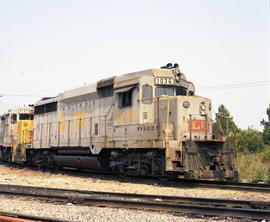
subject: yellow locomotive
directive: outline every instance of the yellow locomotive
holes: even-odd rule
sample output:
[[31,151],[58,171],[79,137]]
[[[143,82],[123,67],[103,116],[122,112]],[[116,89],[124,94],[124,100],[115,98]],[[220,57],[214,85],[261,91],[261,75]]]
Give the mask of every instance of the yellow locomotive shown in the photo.
[[0,142],[2,149],[1,155],[2,159],[9,161],[16,162],[22,162],[26,161],[26,149],[32,148],[33,130],[33,120],[34,116],[33,111],[33,107],[29,106],[30,107],[19,107],[6,113],[1,115],[0,134]]

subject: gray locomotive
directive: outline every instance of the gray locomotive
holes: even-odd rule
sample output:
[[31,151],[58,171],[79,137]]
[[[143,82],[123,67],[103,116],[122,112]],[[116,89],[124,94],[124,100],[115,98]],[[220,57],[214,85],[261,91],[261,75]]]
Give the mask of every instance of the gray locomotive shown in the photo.
[[188,81],[177,65],[169,64],[159,69],[150,69],[100,80],[95,84],[84,85],[80,87],[66,91],[53,98],[45,98],[38,102],[32,107],[28,107],[24,113],[24,119],[20,119],[22,114],[18,112],[25,109],[21,108],[9,112],[1,116],[0,131],[1,160],[18,162],[41,167],[58,167],[79,168],[102,172],[109,172],[124,175],[137,175],[161,177],[176,176],[182,176],[188,179],[208,179],[223,178],[230,179],[237,175],[235,168],[235,154],[234,150],[225,139],[213,130],[212,110],[211,100],[206,98],[195,95],[194,84]]

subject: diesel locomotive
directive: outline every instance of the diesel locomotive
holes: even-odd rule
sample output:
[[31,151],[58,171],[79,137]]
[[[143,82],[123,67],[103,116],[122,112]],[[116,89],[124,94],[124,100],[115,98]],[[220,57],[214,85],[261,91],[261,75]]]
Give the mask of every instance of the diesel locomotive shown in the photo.
[[50,98],[44,98],[33,105],[28,107],[20,107],[1,115],[0,128],[0,157],[2,161],[20,163],[32,166],[52,168],[79,168],[97,172],[108,172],[123,175],[166,177],[174,176],[189,179],[215,179],[219,178],[230,179],[234,178],[237,174],[235,167],[235,154],[234,150],[219,131],[214,129],[212,115],[212,104],[210,99],[196,95],[194,86],[180,70],[177,64],[169,64],[159,69],[152,69],[116,76],[98,81],[96,84],[86,84],[80,87],[69,90]]

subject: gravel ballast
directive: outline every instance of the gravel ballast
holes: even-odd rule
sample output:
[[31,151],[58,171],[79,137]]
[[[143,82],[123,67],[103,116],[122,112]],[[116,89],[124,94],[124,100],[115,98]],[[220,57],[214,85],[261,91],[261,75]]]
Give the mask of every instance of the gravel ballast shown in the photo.
[[[21,169],[4,165],[0,165],[0,183],[5,184],[31,186],[85,190],[111,192],[118,192],[144,194],[163,195],[186,196],[192,197],[213,198],[261,201],[270,201],[270,194],[263,193],[236,191],[215,189],[209,188],[197,188],[181,187],[181,183],[178,187],[167,187],[152,183],[148,184],[125,182],[109,179],[102,179],[102,177],[81,176],[75,176],[66,174],[45,172],[27,169]],[[46,217],[50,217],[67,220],[78,221],[165,221],[205,221],[205,219],[190,219],[186,217],[158,212],[148,212],[132,210],[108,208],[77,206],[70,203],[66,205],[60,205],[21,198],[0,196],[0,211],[5,211]]]
[[89,222],[96,221],[100,222],[105,221],[115,221],[120,222],[135,221],[139,221],[155,222],[157,221],[162,222],[197,221],[195,222],[208,221],[214,221],[213,219],[205,218],[198,219],[190,218],[186,216],[182,216],[170,214],[166,214],[161,212],[148,212],[142,211],[121,209],[111,208],[93,207],[77,206],[70,203],[63,205],[52,204],[21,198],[16,197],[8,198],[0,195],[0,207],[1,211],[13,212],[18,214],[35,215],[35,216],[48,217],[64,220],[76,221],[81,222]]

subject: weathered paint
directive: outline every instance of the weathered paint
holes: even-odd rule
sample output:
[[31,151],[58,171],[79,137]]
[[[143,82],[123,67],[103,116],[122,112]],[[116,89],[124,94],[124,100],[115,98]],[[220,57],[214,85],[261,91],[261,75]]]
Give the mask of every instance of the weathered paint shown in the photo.
[[[53,147],[65,148],[70,147],[88,147],[93,154],[99,154],[102,149],[144,149],[148,148],[155,149],[166,150],[166,171],[175,171],[179,170],[175,163],[179,162],[183,163],[183,156],[186,155],[182,144],[189,141],[213,141],[212,134],[212,121],[211,100],[199,96],[195,96],[195,89],[193,84],[187,80],[184,74],[177,69],[149,69],[143,71],[122,75],[99,81],[97,84],[90,84],[66,91],[53,98],[40,101],[35,104],[36,107],[44,105],[57,104],[56,108],[35,115],[34,128],[33,149],[47,149]],[[187,92],[185,95],[179,94],[180,95],[165,96],[156,97],[155,90],[157,86],[163,86],[180,87]],[[152,87],[152,98],[150,103],[143,103],[142,86],[147,85]],[[120,103],[120,98],[127,90],[130,91],[132,101],[124,104],[124,100]],[[100,93],[104,87],[110,87],[106,90],[111,90],[112,94],[108,93]],[[10,134],[6,133],[4,137],[10,137],[14,140]],[[25,134],[27,132],[20,129],[19,132]],[[177,152],[181,153],[178,158]]]

